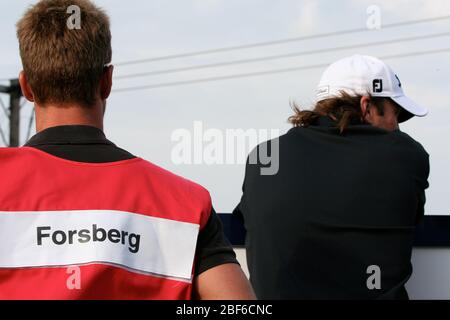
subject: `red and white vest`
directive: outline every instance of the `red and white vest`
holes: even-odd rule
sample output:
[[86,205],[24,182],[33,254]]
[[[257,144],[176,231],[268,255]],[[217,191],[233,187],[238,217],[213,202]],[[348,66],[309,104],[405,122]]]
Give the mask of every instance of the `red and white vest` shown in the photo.
[[58,158],[33,148],[24,147],[15,149],[0,149],[0,299],[191,299],[193,268],[198,234],[208,220],[211,210],[210,194],[204,188],[160,168],[140,158],[112,163],[96,164],[80,163]]

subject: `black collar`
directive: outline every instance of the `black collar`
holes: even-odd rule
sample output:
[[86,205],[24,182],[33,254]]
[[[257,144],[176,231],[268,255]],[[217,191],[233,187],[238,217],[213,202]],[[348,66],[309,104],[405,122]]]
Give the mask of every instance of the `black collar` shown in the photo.
[[337,122],[330,118],[331,117],[323,116],[319,116],[321,117],[317,118],[313,125],[321,127],[337,127]]
[[[336,121],[331,118],[327,116],[319,116],[312,125],[322,127],[337,127],[337,121]],[[356,120],[357,119],[351,119],[349,125],[352,126],[365,126],[370,127],[370,124]]]
[[[327,116],[319,116],[308,128],[322,131],[327,132],[334,134],[341,134],[338,128],[336,121]],[[361,132],[372,133],[385,134],[390,132],[383,129],[375,127],[367,123],[363,123],[358,121],[351,121],[348,127],[344,131],[344,133],[349,132]],[[296,130],[303,127],[295,127],[290,130]],[[400,131],[399,129],[394,131]]]
[[34,147],[42,145],[75,145],[98,144],[115,145],[108,140],[102,130],[95,127],[82,125],[71,125],[69,126],[60,126],[48,128],[38,133],[27,142],[25,146],[30,147]]

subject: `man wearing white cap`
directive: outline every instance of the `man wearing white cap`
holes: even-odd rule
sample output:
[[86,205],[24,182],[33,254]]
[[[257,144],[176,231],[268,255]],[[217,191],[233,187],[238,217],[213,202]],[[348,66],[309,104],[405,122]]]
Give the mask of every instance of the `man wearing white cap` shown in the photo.
[[[279,144],[279,172],[275,175],[260,175],[262,164],[247,164],[242,200],[233,213],[243,218],[247,231],[246,246],[251,281],[259,299],[408,299],[405,285],[412,273],[411,256],[415,226],[424,214],[425,190],[428,186],[429,156],[421,145],[399,129],[399,124],[415,116],[423,117],[428,111],[405,96],[399,77],[385,63],[374,57],[356,55],[334,62],[324,73],[318,87],[316,104],[310,111],[294,106],[295,114],[289,119],[294,127],[287,134],[267,143],[267,147]],[[261,146],[252,152],[257,153]]]
[[[330,65],[323,75],[318,88],[317,95],[317,101],[322,101],[328,99],[342,96],[342,92],[352,96],[361,96],[366,98],[361,103],[364,112],[369,101],[369,96],[374,97],[378,97],[389,98],[401,107],[401,114],[398,120],[400,123],[408,120],[414,116],[424,117],[428,113],[427,109],[418,105],[404,94],[400,80],[390,67],[380,60],[374,57],[357,55],[340,60]],[[368,121],[371,122],[369,117]]]

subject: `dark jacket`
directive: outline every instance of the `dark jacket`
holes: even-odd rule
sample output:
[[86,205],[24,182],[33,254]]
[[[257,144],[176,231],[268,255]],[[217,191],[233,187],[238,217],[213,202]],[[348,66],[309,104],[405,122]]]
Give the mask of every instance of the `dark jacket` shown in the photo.
[[[414,227],[424,214],[425,190],[428,186],[429,156],[420,144],[401,131],[390,132],[367,125],[351,125],[342,135],[329,118],[322,117],[312,126],[305,128],[293,128],[286,134],[268,143],[279,143],[279,172],[275,175],[260,175],[263,165],[247,163],[242,200],[233,213],[243,217],[247,232],[246,245],[251,281],[259,299],[408,299],[404,285],[412,274],[411,257]],[[381,289],[369,289],[367,283],[372,274],[371,266],[380,267]],[[252,152],[258,152],[259,147]]]

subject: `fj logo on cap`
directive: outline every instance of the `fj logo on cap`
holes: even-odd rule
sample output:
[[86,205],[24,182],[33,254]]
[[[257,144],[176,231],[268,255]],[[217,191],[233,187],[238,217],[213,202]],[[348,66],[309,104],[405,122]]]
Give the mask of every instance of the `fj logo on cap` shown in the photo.
[[382,79],[377,79],[373,80],[373,92],[376,93],[381,93],[383,90],[383,83]]

